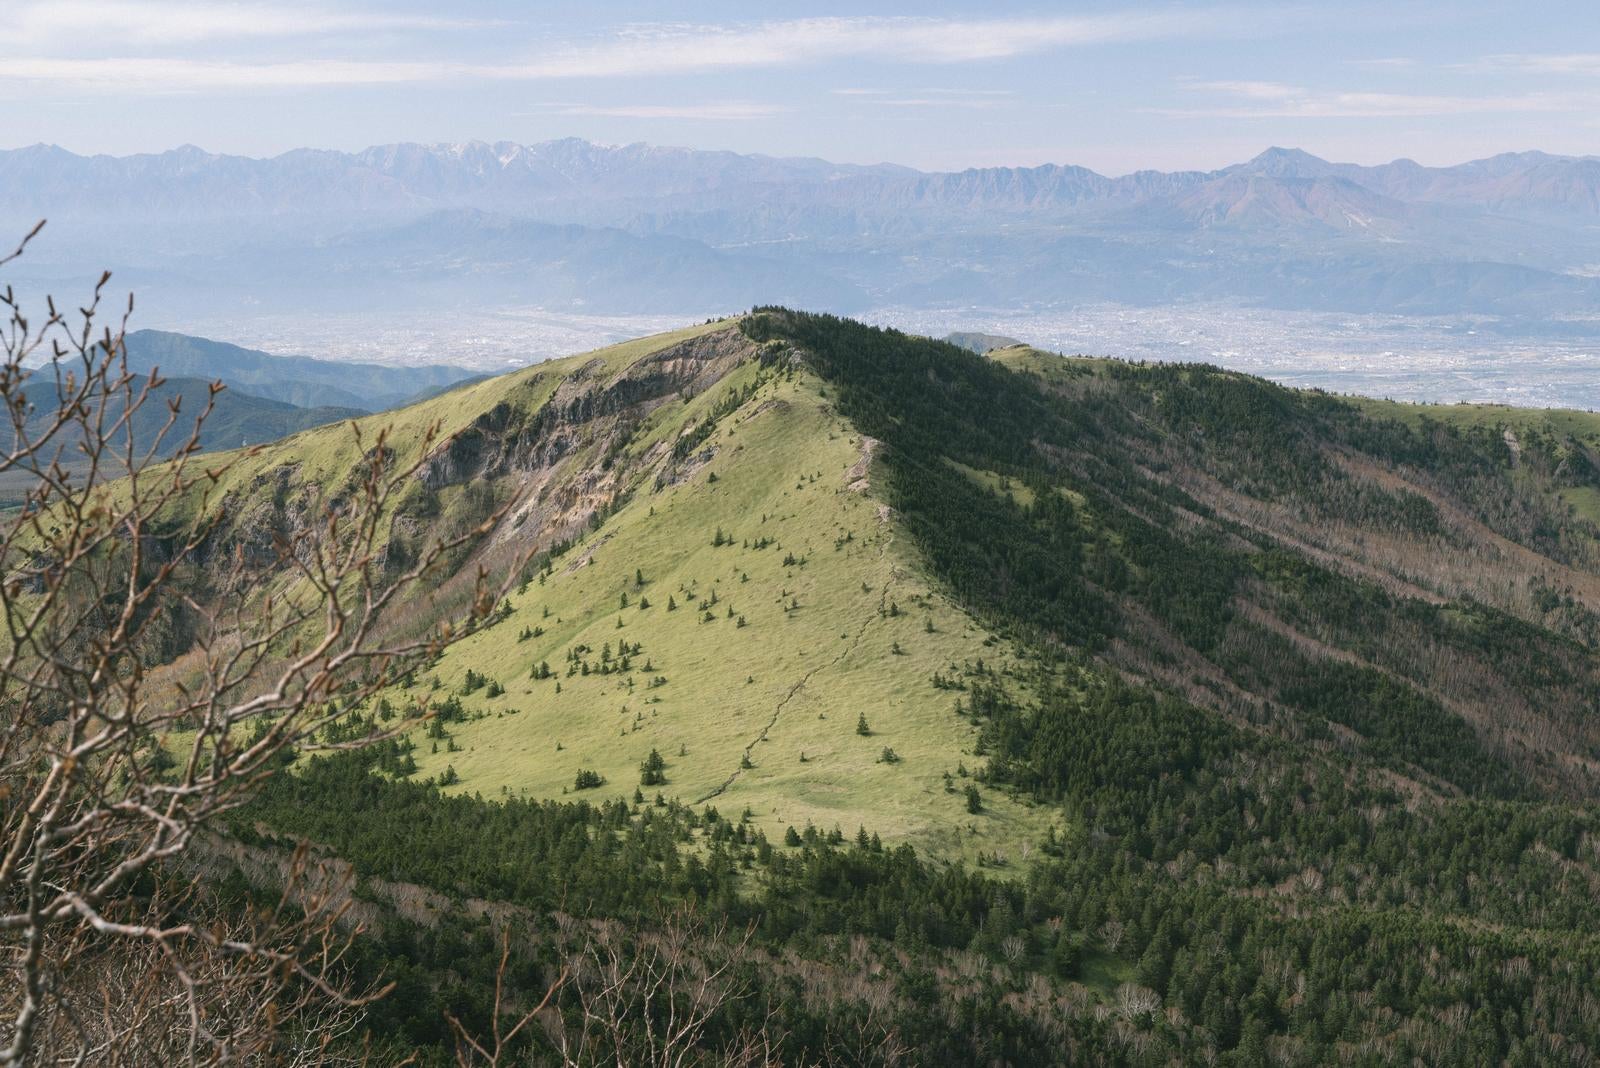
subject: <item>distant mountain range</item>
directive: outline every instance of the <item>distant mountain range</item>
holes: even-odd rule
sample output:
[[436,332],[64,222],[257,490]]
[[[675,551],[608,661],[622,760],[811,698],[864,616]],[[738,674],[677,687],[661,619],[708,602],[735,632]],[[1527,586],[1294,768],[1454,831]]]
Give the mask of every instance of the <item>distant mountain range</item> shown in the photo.
[[[216,395],[213,409],[200,425],[198,443],[203,451],[239,448],[273,441],[304,429],[358,417],[367,413],[357,408],[326,405],[306,407],[226,389]],[[165,377],[134,414],[132,428],[136,447],[140,453],[153,447],[164,457],[182,447],[196,430],[196,421],[207,405],[212,379],[188,376]],[[30,383],[25,392],[39,413],[53,413],[59,405],[54,382],[37,381]],[[169,417],[169,404],[177,404],[181,411],[169,430],[162,434]],[[69,447],[63,459],[75,459]]]
[[523,213],[535,207],[589,205],[604,201],[655,201],[792,185],[797,182],[828,183],[850,177],[916,175],[906,168],[841,166],[814,159],[786,159],[639,145],[608,147],[573,138],[531,145],[509,143],[401,144],[374,147],[354,154],[301,148],[266,160],[209,153],[190,144],[161,154],[83,157],[47,144],[0,152],[0,183],[9,209],[27,213],[73,212],[88,217],[168,217],[181,220],[332,215],[353,212],[416,214],[438,209],[467,207]]
[[[358,408],[330,405],[300,406],[227,388],[211,397],[210,386],[216,377],[165,376],[138,405],[128,422],[136,456],[166,457],[177,453],[194,437],[201,451],[225,450],[265,444],[306,429],[360,417],[367,413]],[[21,391],[31,408],[26,426],[30,437],[41,439],[52,416],[61,407],[57,382],[42,373],[30,380]],[[0,508],[12,507],[36,487],[36,479],[25,469],[0,472]],[[48,454],[69,471],[82,472],[87,465],[78,438],[57,436]],[[122,397],[112,395],[107,409],[112,419],[122,416]],[[120,471],[121,454],[103,459]],[[196,425],[210,400],[213,408]]]
[[0,228],[18,229],[46,216],[53,224],[22,270],[27,281],[55,284],[110,265],[126,284],[177,310],[292,312],[534,306],[604,313],[727,311],[762,301],[785,301],[845,311],[885,305],[1018,307],[1109,300],[1131,303],[1222,300],[1284,308],[1582,318],[1600,311],[1600,159],[1523,151],[1449,167],[1427,167],[1405,159],[1374,167],[1330,162],[1295,149],[1272,148],[1248,161],[1211,172],[1140,172],[1113,178],[1076,166],[996,167],[949,173],[637,145],[610,147],[570,139],[537,144],[389,145],[352,153],[300,149],[269,159],[214,155],[190,146],[155,155],[82,157],[48,145],[0,152]]
[[598,205],[747,201],[784,190],[786,199],[807,199],[858,210],[920,206],[962,211],[1075,209],[1180,198],[1248,176],[1270,183],[1321,182],[1354,187],[1398,201],[1470,207],[1511,216],[1600,216],[1600,159],[1518,151],[1449,167],[1427,167],[1405,159],[1377,166],[1331,163],[1298,149],[1270,148],[1251,160],[1212,172],[1139,172],[1112,178],[1078,166],[996,167],[933,174],[895,165],[855,166],[808,158],[783,158],[637,144],[613,147],[571,138],[542,143],[395,144],[349,153],[304,148],[266,159],[212,154],[190,145],[159,154],[84,157],[47,144],[0,152],[0,182],[9,215],[71,211],[87,217],[170,216],[179,219],[322,215],[355,211],[412,214],[453,207],[529,214],[555,206],[624,222]]
[[473,373],[461,368],[442,365],[394,366],[271,354],[223,342],[166,331],[142,330],[127,334],[125,345],[129,368],[142,373],[157,369],[168,378],[188,377],[225,383],[231,395],[242,393],[300,408],[337,407],[365,413],[396,407],[471,378]]
[[[127,334],[125,348],[129,370],[142,375],[159,371],[162,381],[135,411],[130,424],[137,453],[170,454],[185,445],[196,430],[196,421],[211,400],[213,408],[198,428],[198,443],[203,452],[266,444],[300,431],[423,400],[481,378],[461,368],[440,365],[403,367],[274,355],[226,343],[171,332],[144,330]],[[38,371],[22,391],[33,407],[29,428],[42,432],[46,415],[57,410],[60,403],[55,380]],[[0,473],[0,508],[14,504],[34,483],[25,471]],[[83,459],[75,441],[61,440],[59,460],[71,468]],[[212,398],[209,385],[220,380],[227,387]],[[179,407],[178,417],[167,427],[171,404]]]

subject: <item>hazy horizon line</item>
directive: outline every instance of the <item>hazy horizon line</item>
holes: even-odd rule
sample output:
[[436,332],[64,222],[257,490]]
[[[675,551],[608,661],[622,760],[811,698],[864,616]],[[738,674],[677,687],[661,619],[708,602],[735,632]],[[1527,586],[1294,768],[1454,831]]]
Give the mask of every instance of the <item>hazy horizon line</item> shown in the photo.
[[1448,169],[1508,156],[1540,155],[1572,161],[1598,159],[1600,155],[1553,152],[1538,148],[1514,148],[1445,163],[1429,163],[1407,156],[1365,161],[1334,159],[1296,145],[1269,144],[1250,156],[1219,167],[1140,168],[1114,173],[1056,158],[1041,158],[1036,162],[993,162],[958,168],[929,168],[890,159],[866,161],[805,154],[788,155],[639,140],[611,142],[573,135],[530,141],[473,138],[457,141],[435,140],[408,140],[373,143],[356,148],[302,145],[267,154],[213,151],[188,140],[168,148],[118,154],[74,149],[58,143],[40,141],[0,148],[2,154],[42,148],[64,152],[80,159],[109,158],[119,160],[167,155],[191,149],[210,157],[269,162],[299,153],[329,153],[352,156],[387,148],[415,146],[430,149],[457,148],[470,146],[530,148],[573,140],[600,149],[617,150],[636,147],[709,154],[729,154],[746,158],[780,160],[814,160],[836,165],[867,169],[887,167],[900,168],[924,174],[955,174],[980,170],[1055,167],[1084,169],[1105,178],[1117,179],[1145,173],[1175,174],[1192,173],[1209,174],[1252,161],[1272,152],[1299,153],[1336,166],[1379,167],[1399,163],[1412,163],[1428,169]]

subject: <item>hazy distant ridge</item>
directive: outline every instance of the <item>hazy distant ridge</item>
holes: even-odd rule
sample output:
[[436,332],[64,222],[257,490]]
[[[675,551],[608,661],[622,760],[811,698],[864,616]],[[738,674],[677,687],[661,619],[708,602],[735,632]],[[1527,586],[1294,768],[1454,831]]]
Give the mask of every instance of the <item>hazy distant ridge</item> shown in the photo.
[[109,267],[178,323],[186,316],[447,313],[516,306],[605,314],[715,315],[763,302],[785,302],[849,313],[876,307],[1023,307],[1223,301],[1279,308],[1410,314],[1478,314],[1542,320],[1600,315],[1600,159],[1524,152],[1440,168],[1401,160],[1377,166],[1333,163],[1294,149],[1272,148],[1246,162],[1209,172],[1140,172],[1111,178],[1078,166],[994,167],[946,173],[641,145],[610,147],[570,139],[537,144],[388,145],[351,153],[304,149],[265,159],[217,155],[189,146],[156,155],[82,157],[48,145],[0,152],[0,228],[20,231],[42,216],[53,221],[19,276],[42,286]]
[[755,194],[780,188],[802,192],[819,204],[847,204],[863,209],[919,205],[972,210],[1092,207],[1185,197],[1206,186],[1221,187],[1239,174],[1274,180],[1339,179],[1393,200],[1481,208],[1511,215],[1600,215],[1600,159],[1520,151],[1446,167],[1428,167],[1403,159],[1373,167],[1329,162],[1297,149],[1270,148],[1252,160],[1210,172],[1139,172],[1110,178],[1080,166],[996,167],[926,173],[895,165],[855,166],[808,158],[785,158],[645,145],[605,146],[571,138],[529,145],[507,142],[379,145],[353,154],[304,148],[263,159],[209,153],[194,146],[124,157],[77,155],[55,146],[37,145],[0,152],[0,187],[6,214],[57,211],[227,217],[264,213],[296,215],[357,211],[413,213],[446,207],[521,211],[613,201],[653,203]]
[[302,408],[329,406],[374,411],[395,407],[422,394],[469,378],[474,373],[458,367],[439,365],[393,366],[345,361],[321,360],[306,356],[274,355],[223,342],[166,331],[140,330],[127,335],[126,350],[130,369],[142,373],[157,369],[165,376],[222,381],[234,391]]

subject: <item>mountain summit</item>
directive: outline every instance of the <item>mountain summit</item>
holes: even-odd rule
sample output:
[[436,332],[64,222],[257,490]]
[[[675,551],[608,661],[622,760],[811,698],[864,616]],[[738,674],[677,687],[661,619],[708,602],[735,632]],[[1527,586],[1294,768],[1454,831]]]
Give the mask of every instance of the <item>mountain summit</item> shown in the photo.
[[[630,768],[652,750],[668,755],[670,797],[751,807],[770,836],[789,824],[876,824],[881,833],[970,857],[973,847],[941,800],[943,776],[995,753],[998,710],[948,715],[938,681],[1004,689],[1019,710],[1057,684],[1028,666],[1041,649],[1076,650],[1100,667],[1331,759],[1355,759],[1437,797],[1579,797],[1592,787],[1585,696],[1600,680],[1583,649],[1600,639],[1600,591],[1586,572],[1600,552],[1587,482],[1600,463],[1600,421],[1504,413],[1499,423],[1297,393],[1205,367],[1141,367],[1049,356],[1017,344],[980,357],[950,345],[771,308],[486,380],[386,417],[402,443],[427,423],[445,430],[388,528],[386,566],[403,566],[425,541],[505,511],[493,539],[438,587],[445,598],[481,564],[492,571],[519,546],[546,554],[491,626],[451,647],[430,671],[429,688],[461,697],[455,747],[416,757],[420,775],[452,766],[462,789],[558,797],[581,768],[631,794]],[[340,483],[361,457],[345,427],[325,427],[266,446],[230,473],[217,549],[293,534],[301,494]],[[1039,830],[1032,816],[997,799],[981,823],[991,845]],[[1503,579],[1535,568],[1554,601]],[[1512,654],[1546,666],[1527,678],[1502,674]],[[269,504],[249,491],[264,481],[280,486]]]

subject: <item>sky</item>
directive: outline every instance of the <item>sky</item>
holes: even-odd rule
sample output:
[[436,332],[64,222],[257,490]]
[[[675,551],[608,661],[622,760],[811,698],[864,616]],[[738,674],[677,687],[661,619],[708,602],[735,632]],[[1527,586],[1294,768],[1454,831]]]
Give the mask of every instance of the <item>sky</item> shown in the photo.
[[539,141],[572,135],[611,144],[642,142],[941,169],[1070,162],[1115,175],[1139,169],[1209,169],[1248,158],[1269,145],[1300,147],[1327,158],[1371,164],[1401,157],[1441,165],[1524,148],[1574,154],[1600,153],[1600,13],[1593,0],[1508,3],[1011,3],[1000,0],[913,4],[738,3],[289,0],[6,0],[0,13],[0,148],[50,142],[80,153],[131,154],[194,144],[212,151],[264,157],[302,146],[348,150],[390,142]]

